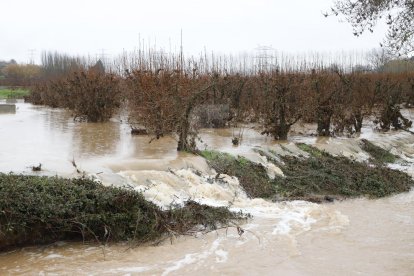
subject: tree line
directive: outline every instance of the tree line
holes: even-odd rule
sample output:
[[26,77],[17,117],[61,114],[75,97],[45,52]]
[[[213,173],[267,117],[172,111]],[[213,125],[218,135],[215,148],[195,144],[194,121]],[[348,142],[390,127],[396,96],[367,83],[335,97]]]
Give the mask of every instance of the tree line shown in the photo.
[[51,55],[45,60],[42,67],[43,77],[33,85],[29,100],[33,103],[74,110],[76,118],[96,122],[107,121],[121,107],[127,109],[131,126],[157,138],[167,135],[174,135],[178,138],[177,149],[181,151],[194,151],[196,147],[197,129],[203,125],[205,109],[215,109],[209,119],[225,121],[214,125],[229,125],[233,126],[254,123],[261,128],[263,135],[269,135],[278,140],[286,140],[292,126],[298,122],[315,123],[317,136],[327,136],[360,133],[365,120],[371,120],[383,131],[394,129],[407,129],[411,127],[411,121],[404,117],[400,110],[402,106],[409,107],[414,106],[414,71],[384,72],[362,70],[360,66],[347,69],[336,65],[322,66],[284,66],[280,65],[251,67],[241,63],[218,58],[214,60],[204,58],[184,60],[181,56],[155,54],[135,57],[133,64],[123,61],[109,71],[100,61],[94,64],[88,64],[84,61]]

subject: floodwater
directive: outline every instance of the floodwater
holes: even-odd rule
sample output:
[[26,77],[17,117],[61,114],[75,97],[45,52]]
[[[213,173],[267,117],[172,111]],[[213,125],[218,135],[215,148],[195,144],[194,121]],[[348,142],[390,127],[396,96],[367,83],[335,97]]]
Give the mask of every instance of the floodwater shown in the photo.
[[[215,174],[201,157],[175,152],[176,141],[169,137],[149,142],[150,138],[130,135],[128,126],[121,117],[99,124],[73,122],[69,111],[34,106],[18,102],[16,114],[0,114],[0,172],[31,173],[31,166],[42,164],[43,174],[72,177],[79,175],[71,163],[74,159],[79,169],[102,180],[105,185],[127,185],[143,192],[146,198],[163,207],[190,199],[216,206],[229,206],[233,209],[251,213],[253,218],[241,226],[245,231],[242,235],[238,234],[236,227],[168,240],[157,246],[134,247],[130,244],[113,244],[103,247],[92,244],[58,242],[48,246],[30,247],[0,254],[0,275],[7,275],[177,275],[414,275],[414,191],[377,200],[357,199],[320,205],[301,201],[274,203],[259,199],[249,199],[239,185],[237,178],[225,175],[222,180],[215,180]],[[247,127],[243,130],[243,141],[240,147],[231,146],[231,139],[240,129],[202,130],[199,148],[215,149],[244,156],[265,166],[271,177],[282,172],[257,153],[257,149],[284,154],[304,154],[291,142],[279,144]],[[414,135],[404,132],[376,133],[365,127],[363,137],[401,156],[404,161],[391,166],[414,175]],[[321,139],[293,135],[292,141],[301,141],[313,144],[334,154],[339,154],[360,160],[367,160],[370,156],[361,150],[357,139]]]

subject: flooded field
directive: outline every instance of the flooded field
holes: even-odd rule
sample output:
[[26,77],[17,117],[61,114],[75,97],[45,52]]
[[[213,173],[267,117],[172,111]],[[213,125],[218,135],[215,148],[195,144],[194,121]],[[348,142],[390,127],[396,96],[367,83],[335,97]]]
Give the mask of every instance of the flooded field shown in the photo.
[[[301,201],[272,203],[261,199],[251,199],[246,196],[235,177],[225,176],[224,181],[211,181],[215,174],[202,157],[177,152],[175,139],[168,137],[149,143],[150,138],[145,136],[131,136],[129,127],[120,116],[107,123],[74,123],[69,111],[35,106],[19,102],[15,114],[0,114],[0,139],[2,146],[0,153],[0,172],[32,173],[31,166],[42,164],[42,174],[75,177],[79,175],[71,163],[74,159],[79,169],[102,180],[107,185],[128,186],[143,192],[146,198],[164,207],[190,199],[216,206],[230,206],[234,210],[242,210],[252,214],[253,218],[241,227],[246,231],[240,236],[235,226],[201,235],[180,237],[157,246],[133,247],[129,244],[111,244],[105,247],[89,244],[60,242],[49,246],[30,247],[0,254],[0,274],[52,275],[56,274],[97,275],[195,275],[211,275],[215,274],[236,275],[412,275],[414,271],[414,191],[377,200],[357,199],[320,205]],[[257,153],[256,149],[270,149],[275,152],[289,151],[292,155],[300,152],[293,142],[298,141],[309,143],[334,154],[343,155],[360,160],[367,160],[370,156],[361,150],[358,138],[324,138],[292,136],[290,143],[279,144],[249,128],[245,128],[242,145],[238,147],[232,147],[231,139],[234,129],[207,129],[201,131],[200,149],[207,148],[242,155],[265,166],[270,174],[279,172]],[[414,175],[414,135],[404,132],[376,133],[366,126],[361,136],[401,157],[402,162],[390,165]],[[306,132],[308,126],[297,126],[295,132]]]

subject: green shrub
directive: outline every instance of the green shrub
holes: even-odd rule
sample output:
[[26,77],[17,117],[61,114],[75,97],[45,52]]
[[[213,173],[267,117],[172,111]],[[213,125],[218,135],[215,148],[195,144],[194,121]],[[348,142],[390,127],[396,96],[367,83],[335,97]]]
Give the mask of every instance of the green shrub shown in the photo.
[[235,157],[228,154],[211,151],[200,152],[217,172],[238,177],[241,185],[249,197],[277,198],[286,200],[299,199],[317,201],[328,196],[339,197],[352,197],[365,196],[375,198],[387,196],[395,193],[406,192],[414,185],[414,180],[405,173],[380,166],[374,167],[367,164],[354,161],[344,157],[335,157],[306,144],[299,144],[298,147],[311,154],[309,158],[299,158],[291,156],[280,156],[281,161],[268,159],[283,170],[284,176],[276,176],[274,180],[269,178],[264,167],[241,157]]
[[271,179],[269,179],[266,170],[262,165],[251,162],[243,157],[235,157],[229,154],[212,151],[202,151],[201,155],[208,160],[211,167],[215,169],[217,173],[230,175],[238,177],[240,184],[243,188],[248,196],[253,198],[256,197],[268,198],[275,194],[276,190]]
[[133,190],[104,186],[90,178],[68,179],[56,177],[46,177],[6,174],[0,174],[0,251],[11,246],[48,243],[60,240],[93,240],[101,242],[114,241],[124,241],[128,240],[140,243],[160,239],[167,234],[184,234],[192,228],[200,224],[212,229],[222,224],[226,225],[235,220],[247,217],[240,213],[234,213],[225,208],[217,208],[200,205],[194,202],[189,202],[183,207],[164,211],[152,203],[147,201],[141,194]]
[[312,156],[316,157],[320,157],[324,155],[325,153],[322,151],[316,148],[304,143],[299,143],[295,145],[297,145],[299,149],[308,153]]
[[288,156],[282,157],[284,164],[279,164],[286,177],[277,179],[279,191],[284,197],[301,197],[311,195],[333,195],[345,197],[349,197],[366,196],[375,198],[387,196],[396,193],[408,191],[414,184],[414,182],[410,176],[402,172],[383,167],[372,167],[367,164],[354,161],[344,157],[335,157],[326,153],[318,157],[312,156],[306,159],[300,159]]
[[362,149],[370,154],[372,158],[371,160],[375,163],[377,164],[394,163],[396,162],[398,158],[397,156],[382,148],[375,145],[369,141],[365,139],[362,139]]

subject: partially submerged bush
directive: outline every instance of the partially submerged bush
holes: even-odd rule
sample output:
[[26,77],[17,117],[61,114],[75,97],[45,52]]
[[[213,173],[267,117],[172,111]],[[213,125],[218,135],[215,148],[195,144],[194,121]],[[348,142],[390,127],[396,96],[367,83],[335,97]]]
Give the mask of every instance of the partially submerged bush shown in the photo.
[[138,192],[121,188],[106,187],[92,179],[83,178],[77,179],[66,179],[55,177],[46,177],[4,174],[0,174],[0,250],[19,245],[51,243],[60,240],[95,240],[99,242],[131,240],[139,243],[158,240],[168,234],[184,234],[199,224],[209,229],[214,229],[221,225],[227,225],[233,221],[245,218],[243,214],[230,212],[226,207],[219,208],[204,206],[194,202],[188,202],[184,207],[165,211],[148,201]]
[[286,198],[305,197],[311,195],[326,195],[346,197],[368,196],[374,198],[382,197],[397,193],[408,191],[414,184],[413,179],[408,175],[402,172],[383,167],[373,167],[366,164],[353,161],[345,157],[335,157],[325,152],[317,156],[312,155],[308,158],[302,159],[288,156],[282,157],[284,164],[278,164],[287,178],[277,178],[278,193]]
[[412,125],[412,121],[406,118],[401,114],[400,107],[394,104],[389,104],[385,106],[381,112],[379,118],[374,122],[379,124],[380,128],[384,131],[389,131],[392,126],[394,130],[409,129]]
[[212,151],[202,151],[201,155],[208,160],[211,167],[215,169],[217,173],[230,175],[238,177],[240,184],[243,188],[248,196],[253,198],[257,197],[268,198],[275,194],[276,191],[271,179],[269,179],[265,168],[260,164],[254,163],[243,157],[235,157],[229,154]]
[[223,104],[203,104],[205,105],[200,105],[195,108],[192,115],[196,118],[197,123],[196,123],[198,127],[203,128],[225,128],[230,118],[230,110],[229,105]]
[[178,136],[178,141],[177,150],[193,152],[196,148],[195,140],[197,135],[197,130],[193,122],[192,117],[193,110],[201,103],[205,102],[208,94],[211,92],[213,85],[213,78],[206,76],[201,77],[184,74],[179,70],[159,69],[155,71],[139,70],[134,70],[128,73],[125,81],[127,89],[129,92],[128,101],[130,117],[134,122],[143,125],[148,133],[158,139],[164,135],[175,134]]
[[269,178],[264,167],[241,157],[235,157],[228,154],[206,151],[201,153],[217,172],[237,176],[241,185],[250,197],[257,197],[287,199],[301,199],[314,201],[318,198],[331,197],[352,197],[365,196],[376,198],[407,191],[414,185],[414,180],[405,173],[384,167],[373,167],[368,164],[356,162],[344,157],[336,157],[308,145],[299,144],[300,148],[311,154],[309,158],[300,158],[289,156],[281,156],[282,163],[271,159],[283,172],[285,177],[277,176],[273,179]]
[[168,223],[167,228],[179,234],[185,233],[191,230],[197,225],[201,226],[205,229],[214,230],[221,226],[229,225],[232,220],[249,218],[251,215],[246,215],[241,212],[237,213],[232,213],[225,207],[214,207],[199,204],[193,201],[188,201],[184,207],[172,209],[164,213],[164,220]]
[[76,112],[76,116],[86,116],[89,122],[100,122],[109,120],[115,111],[120,105],[120,99],[119,78],[112,74],[97,73],[93,69],[85,72],[75,73],[72,77],[68,79],[69,87],[69,97],[73,99],[73,105],[72,109]]
[[398,158],[397,156],[382,148],[375,145],[369,141],[365,139],[361,139],[362,145],[362,149],[370,154],[372,158],[371,159],[373,162],[377,164],[394,163],[396,162]]
[[316,148],[304,143],[298,143],[297,145],[301,150],[306,152],[310,154],[310,155],[315,157],[319,157],[326,153]]
[[50,106],[54,108],[58,107],[71,109],[75,114],[75,118],[84,118],[91,122],[101,122],[109,120],[120,105],[121,99],[120,87],[119,86],[120,78],[113,74],[101,72],[92,68],[88,70],[75,71],[62,77],[38,83],[31,88],[31,93],[26,99],[34,104],[41,104]]

